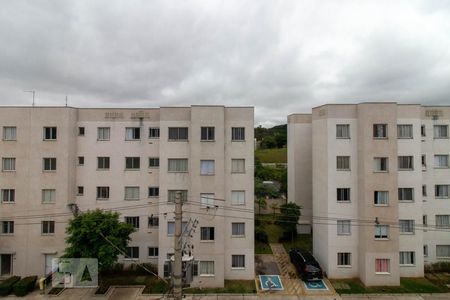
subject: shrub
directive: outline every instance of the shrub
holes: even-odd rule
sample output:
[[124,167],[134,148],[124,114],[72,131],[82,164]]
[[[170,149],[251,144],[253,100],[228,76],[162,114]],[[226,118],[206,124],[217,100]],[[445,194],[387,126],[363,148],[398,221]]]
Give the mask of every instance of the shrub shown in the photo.
[[450,262],[447,262],[443,261],[441,262],[434,263],[431,265],[427,265],[425,271],[432,272],[450,272]]
[[25,277],[19,281],[15,283],[13,287],[13,291],[14,295],[19,296],[21,297],[26,295],[30,292],[34,290],[36,285],[37,276],[28,276],[30,277]]
[[20,277],[18,276],[13,276],[0,283],[0,296],[5,296],[9,295],[12,290],[14,284],[20,280]]
[[266,232],[261,228],[260,227],[256,227],[255,232],[255,239],[260,242],[263,243],[268,243],[268,236]]

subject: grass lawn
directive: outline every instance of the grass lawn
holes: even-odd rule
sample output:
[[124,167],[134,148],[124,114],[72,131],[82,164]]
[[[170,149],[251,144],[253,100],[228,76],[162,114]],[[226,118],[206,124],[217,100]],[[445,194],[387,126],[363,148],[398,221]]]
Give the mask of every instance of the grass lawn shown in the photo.
[[261,161],[261,163],[287,163],[287,148],[277,148],[273,149],[257,149],[255,152],[255,158]]
[[247,294],[251,294],[256,293],[256,288],[254,280],[225,280],[225,288],[188,288],[183,291],[187,294],[208,294],[219,293],[217,294],[226,293]]
[[[349,294],[372,293],[432,293],[449,292],[450,290],[444,286],[440,286],[435,284],[426,278],[400,278],[400,286],[387,286],[371,287],[367,287],[358,279],[354,279],[330,280],[334,287],[337,293],[342,294]],[[343,285],[342,284],[346,284],[350,287],[348,289],[339,288]]]
[[255,241],[255,254],[272,254],[272,251],[269,245],[267,244]]
[[99,276],[99,288],[97,289],[96,294],[104,294],[108,290],[109,286],[114,285],[145,285],[144,293],[154,294],[158,294],[166,292],[168,287],[166,283],[159,279],[154,276],[142,275],[138,275],[131,273],[123,273],[106,276]]

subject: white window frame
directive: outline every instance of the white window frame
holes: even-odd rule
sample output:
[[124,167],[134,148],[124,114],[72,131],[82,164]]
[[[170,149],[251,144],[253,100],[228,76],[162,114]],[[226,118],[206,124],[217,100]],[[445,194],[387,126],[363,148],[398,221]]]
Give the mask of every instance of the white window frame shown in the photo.
[[246,172],[245,165],[245,159],[232,159],[231,162],[231,173],[238,174],[242,174]]
[[1,230],[0,234],[3,235],[14,235],[14,230],[15,232],[14,225],[14,221],[8,220],[2,220],[4,221],[0,221]]
[[206,277],[210,277],[215,275],[215,270],[214,261],[199,261],[198,272],[199,276]]
[[[404,156],[398,156],[398,170],[401,171],[407,171],[414,170],[414,156],[406,155]],[[407,166],[402,166],[405,161]]]
[[168,203],[175,203],[176,195],[177,192],[181,192],[181,200],[182,202],[186,202],[188,199],[188,190],[168,190],[168,194],[167,197]]
[[205,176],[215,175],[215,160],[200,160],[200,175],[207,175]]
[[[130,246],[126,247],[126,253],[125,260],[138,260],[140,255],[140,251],[138,246]],[[136,251],[137,249],[137,252]],[[137,254],[137,257],[136,255]]]
[[15,172],[16,170],[16,158],[14,157],[3,157],[2,160],[2,171],[5,172]]
[[101,157],[97,157],[97,170],[109,170],[110,168],[110,157],[104,156],[99,156]]
[[351,156],[336,156],[336,170],[339,171],[349,171],[351,170],[350,157]]
[[[57,127],[55,126],[47,126],[43,128],[43,140],[46,141],[53,141],[57,140]],[[47,136],[47,130],[49,130],[49,136]]]
[[15,189],[1,189],[1,202],[4,203],[15,203]]
[[373,138],[376,139],[387,139],[388,137],[388,125],[386,124],[373,124]]
[[450,215],[435,215],[435,218],[436,228],[450,228]]
[[158,258],[159,256],[159,247],[148,247],[148,257],[151,258]]
[[399,233],[403,235],[414,235],[415,233],[415,220],[410,220],[403,219],[399,220]]
[[245,205],[246,203],[245,190],[233,190],[231,193],[231,199],[232,205]]
[[138,216],[125,216],[124,218],[124,222],[128,224],[133,226],[133,228],[138,229],[140,228],[140,217]]
[[388,225],[381,224],[379,225],[375,225],[374,228],[374,239],[377,240],[389,240],[390,234],[390,226]]
[[200,241],[205,242],[211,242],[215,241],[215,227],[210,226],[206,226],[204,227],[200,227]]
[[[44,235],[54,235],[55,233],[55,221],[51,220],[43,220],[45,221],[41,221],[41,234]],[[53,230],[53,231],[51,230],[52,228]],[[45,232],[46,231],[48,232]]]
[[245,141],[245,127],[232,127],[232,136],[231,140],[235,142],[236,141]]
[[400,251],[399,254],[399,265],[402,266],[414,266],[416,263],[415,251]]
[[55,203],[56,201],[56,189],[42,189],[42,193],[41,191],[42,196],[41,200],[43,204]]
[[109,141],[110,139],[111,128],[109,127],[97,127],[97,141]]
[[[336,201],[339,203],[347,203],[351,202],[351,188],[337,188],[336,191]],[[346,195],[349,197],[344,197]],[[341,200],[338,199],[341,198]],[[346,198],[348,199],[343,199]]]
[[[414,188],[404,187],[400,187],[402,188],[398,188],[398,198],[399,202],[414,202]],[[405,199],[409,192],[411,193],[411,199]]]
[[350,125],[348,124],[336,124],[336,138],[339,139],[350,139]]
[[[449,134],[448,125],[445,125],[442,124],[438,125],[434,125],[433,130],[433,135],[434,139],[447,139],[449,138]],[[444,130],[444,135],[443,133]]]
[[[157,186],[152,186],[148,188],[148,197],[151,198],[155,198],[159,197],[159,187]],[[151,192],[152,191],[154,192]]]
[[125,157],[125,170],[129,171],[136,170],[140,170],[140,157]]
[[[43,171],[46,172],[55,172],[57,169],[57,158],[55,157],[44,157],[43,160]],[[45,165],[48,164],[48,166]],[[50,168],[45,168],[48,167]]]
[[351,220],[337,220],[337,235],[340,236],[347,236],[351,235]]
[[159,157],[149,157],[149,168],[159,168],[160,166],[160,161]]
[[[232,254],[232,269],[245,269],[245,255],[238,254],[234,254],[233,256]],[[237,267],[235,264],[235,258],[239,260],[237,261],[239,264]],[[242,266],[240,263],[242,262]],[[242,257],[242,261],[241,260]]]
[[347,268],[352,266],[351,263],[351,253],[349,252],[338,252],[337,255],[337,266],[340,267],[347,267]]
[[[379,258],[375,259],[375,274],[390,274],[390,259],[384,258]],[[383,270],[377,271],[377,262],[378,260],[382,260],[386,262],[387,262],[387,264],[388,270],[386,271],[381,271]]]
[[[450,245],[436,245],[436,258],[450,258]],[[445,255],[442,255],[442,252],[446,252]],[[442,250],[439,250],[440,249]]]
[[139,127],[126,127],[125,130],[125,140],[128,141],[137,141],[141,139],[141,128]]
[[388,172],[389,170],[389,161],[388,157],[374,157],[374,172]]
[[[96,189],[96,199],[99,200],[108,200],[110,197],[110,187],[108,186],[97,186]],[[107,194],[106,197],[101,197],[104,195],[102,194]]]
[[169,158],[168,161],[168,172],[171,173],[187,173],[189,170],[189,160],[186,158]]
[[[377,206],[388,206],[389,204],[389,192],[387,191],[374,191],[374,205]],[[384,195],[383,196],[383,197],[380,196]]]
[[203,126],[201,127],[200,140],[203,141],[215,141],[215,127],[211,126]]
[[245,237],[245,231],[246,229],[245,222],[233,222],[231,223],[232,227],[232,237]]
[[215,206],[215,194],[213,193],[201,193],[200,196],[201,208],[214,208]]
[[160,137],[160,128],[158,127],[150,127],[149,130],[149,139],[159,139]]
[[439,169],[444,169],[449,168],[449,155],[447,154],[438,154],[434,155],[434,168]]
[[187,127],[169,127],[168,130],[168,141],[188,141],[189,137],[189,128]]
[[17,127],[13,126],[4,126],[3,129],[3,141],[16,141],[17,139]]
[[441,199],[445,199],[450,198],[450,185],[446,184],[439,184],[435,185],[435,198]]
[[136,201],[140,200],[140,187],[138,186],[126,186],[124,189],[124,200],[131,201]]
[[398,124],[397,127],[397,138],[400,139],[413,139],[413,125],[411,124]]

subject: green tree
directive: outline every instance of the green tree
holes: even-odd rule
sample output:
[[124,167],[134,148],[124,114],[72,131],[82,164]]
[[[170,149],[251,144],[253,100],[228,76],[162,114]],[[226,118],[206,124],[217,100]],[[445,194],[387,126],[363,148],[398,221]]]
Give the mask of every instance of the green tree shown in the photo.
[[93,211],[89,211],[81,214],[70,220],[66,230],[67,236],[66,241],[68,245],[65,250],[64,257],[79,258],[98,258],[99,270],[104,271],[110,269],[118,259],[118,255],[125,251],[129,241],[131,240],[130,235],[134,230],[133,226],[119,221],[119,213],[105,212],[98,209]]
[[292,238],[297,235],[297,226],[299,218],[301,214],[301,207],[294,203],[290,202],[280,206],[280,213],[276,222],[283,230],[283,235],[282,240],[294,239]]
[[265,209],[267,206],[267,202],[265,197],[256,197],[256,200],[255,201],[258,206],[258,214],[261,214],[261,209]]

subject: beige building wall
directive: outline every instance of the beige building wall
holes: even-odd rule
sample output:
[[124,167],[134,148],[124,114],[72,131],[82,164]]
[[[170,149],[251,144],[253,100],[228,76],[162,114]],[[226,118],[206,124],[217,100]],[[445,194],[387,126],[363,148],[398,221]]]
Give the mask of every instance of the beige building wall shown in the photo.
[[[450,185],[450,168],[435,167],[434,155],[450,155],[450,138],[434,138],[433,133],[435,125],[445,125],[450,128],[450,106],[401,105],[394,103],[360,103],[362,104],[326,105],[312,109],[311,133],[295,129],[307,127],[300,120],[305,114],[295,114],[288,117],[288,142],[289,146],[288,159],[290,169],[288,175],[290,199],[297,199],[300,188],[307,178],[312,178],[312,203],[301,203],[306,207],[312,207],[314,254],[330,278],[345,278],[360,277],[366,285],[398,285],[400,277],[423,277],[425,264],[440,261],[447,261],[450,257],[436,257],[436,246],[450,246],[449,228],[437,227],[436,215],[450,216],[450,207],[447,202],[450,197],[446,196],[440,198],[435,195],[436,185]],[[386,124],[388,129],[388,137],[384,139],[373,139],[373,124]],[[389,162],[388,172],[374,172],[374,157],[387,157]],[[387,206],[374,205],[374,191],[389,191],[389,202]],[[385,239],[374,239],[375,223],[389,225],[389,237]],[[336,171],[336,156],[350,156],[350,171]],[[413,170],[398,170],[398,156],[413,156]],[[413,138],[397,138],[397,125],[413,125]],[[351,220],[351,235],[337,235],[337,224],[338,220]],[[350,139],[336,139],[336,128],[337,124],[348,124],[350,128]],[[376,259],[390,259],[390,271],[382,274],[375,272]],[[346,202],[337,202],[336,189],[344,187],[350,188],[351,200]],[[398,201],[398,188],[413,188],[413,201]],[[414,222],[414,233],[400,233],[400,220],[409,220]],[[400,264],[400,251],[414,252],[414,264]],[[351,253],[351,265],[339,266],[337,254],[341,252]],[[313,161],[311,173],[308,166],[300,166],[298,160],[309,160]],[[424,125],[425,137],[420,133]],[[422,156],[426,164],[422,167]]]
[[[0,157],[16,157],[16,172],[1,172],[0,189],[12,188],[16,189],[16,203],[1,203],[0,220],[13,220],[15,224],[14,235],[0,235],[0,254],[12,254],[13,264],[12,273],[20,275],[44,275],[46,258],[59,257],[64,251],[65,226],[72,214],[67,205],[74,202],[81,211],[98,208],[118,211],[123,220],[127,217],[139,217],[139,229],[134,233],[129,246],[139,247],[139,259],[121,258],[126,264],[148,262],[157,264],[160,276],[164,276],[163,267],[173,250],[173,237],[167,234],[168,222],[174,219],[174,205],[167,202],[168,190],[188,190],[188,201],[183,207],[183,220],[198,221],[197,229],[189,241],[193,244],[195,259],[199,261],[214,261],[214,275],[195,276],[192,286],[223,286],[225,279],[254,279],[254,223],[253,176],[254,170],[253,107],[193,106],[189,107],[163,107],[159,109],[97,109],[34,107],[0,107],[0,127],[17,126],[17,141],[1,141]],[[169,158],[188,158],[188,173],[172,173],[167,171]],[[189,141],[168,141],[168,127],[188,127]],[[200,160],[215,160],[215,175],[200,175]],[[42,157],[57,157],[57,168],[56,172],[42,172]],[[55,220],[55,235],[41,236],[41,220]],[[200,141],[201,126],[215,127],[215,141]],[[43,141],[43,126],[57,126],[57,141]],[[200,241],[200,227],[215,227],[215,241]],[[56,189],[56,201],[51,204],[43,204],[41,200],[42,189]],[[202,192],[214,194],[216,208],[203,208],[200,202]],[[231,141],[231,127],[245,127],[245,141]],[[231,159],[245,159],[245,173],[235,173],[231,172]],[[125,140],[126,127],[140,127],[141,138],[137,140]],[[140,157],[140,168],[136,170],[126,170],[124,157]],[[231,227],[233,222],[245,222],[245,232],[244,236],[232,236]],[[231,200],[232,191],[245,191],[245,204],[235,206]],[[108,200],[96,200],[96,191],[98,186],[109,186],[110,196]],[[139,199],[125,200],[126,186],[139,187]],[[110,139],[106,141],[97,140],[97,127],[110,127]],[[245,255],[245,268],[235,268],[231,266],[232,255]],[[108,170],[97,169],[97,157],[110,157],[110,166]],[[149,127],[160,127],[160,139],[149,138]],[[159,227],[148,227],[148,216],[159,216]],[[148,187],[159,187],[159,197],[148,197]],[[148,247],[159,247],[159,257],[149,257]],[[160,167],[149,166],[149,157],[160,158]],[[84,127],[86,133],[82,136],[78,135],[78,127]],[[84,164],[78,164],[78,157],[84,157]],[[84,193],[78,194],[78,187],[83,187]]]

